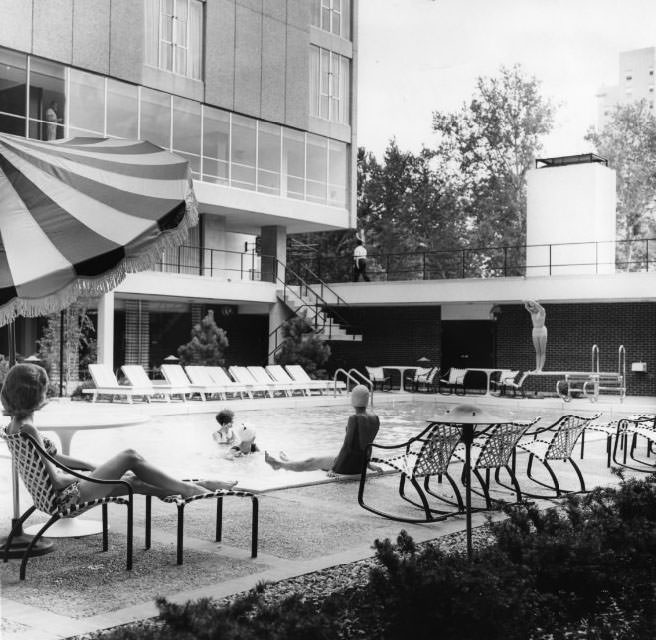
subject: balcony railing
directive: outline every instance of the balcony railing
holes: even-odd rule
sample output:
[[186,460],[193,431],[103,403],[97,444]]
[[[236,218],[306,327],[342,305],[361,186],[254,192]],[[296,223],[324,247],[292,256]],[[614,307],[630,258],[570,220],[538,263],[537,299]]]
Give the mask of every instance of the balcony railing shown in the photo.
[[[423,251],[411,253],[368,253],[368,272],[372,280],[385,281],[456,279],[563,275],[568,274],[605,274],[619,272],[647,272],[656,270],[656,238],[623,241],[585,242],[513,246],[464,248],[439,251]],[[243,252],[212,249],[185,245],[167,253],[157,270],[173,273],[200,275],[229,280],[244,280],[257,281],[262,279],[261,259],[268,256],[260,256],[253,250]],[[309,282],[346,282],[351,279],[352,260],[351,256],[328,256],[305,252],[301,254],[289,251],[287,265],[297,270],[303,268]]]

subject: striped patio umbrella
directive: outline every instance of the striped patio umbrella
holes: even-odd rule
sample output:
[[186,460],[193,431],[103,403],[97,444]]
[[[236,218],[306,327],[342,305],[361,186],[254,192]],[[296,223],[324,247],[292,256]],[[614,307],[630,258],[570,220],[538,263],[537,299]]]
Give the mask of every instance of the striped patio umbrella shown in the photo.
[[197,206],[187,161],[146,141],[97,138],[77,138],[46,142],[0,133],[0,326],[12,321],[16,316],[39,316],[62,310],[81,296],[98,296],[116,287],[128,273],[147,269],[160,260],[165,249],[181,244],[198,219]]

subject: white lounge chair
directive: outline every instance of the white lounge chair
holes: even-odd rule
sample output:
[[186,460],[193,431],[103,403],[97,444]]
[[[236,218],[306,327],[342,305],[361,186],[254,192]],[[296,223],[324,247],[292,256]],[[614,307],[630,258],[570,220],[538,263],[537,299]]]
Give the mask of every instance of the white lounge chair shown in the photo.
[[322,393],[325,391],[341,391],[346,389],[346,384],[340,381],[320,380],[313,380],[301,365],[295,365],[289,364],[284,366],[291,377],[296,381],[303,382],[309,384],[311,389],[318,390]]
[[151,388],[140,388],[128,385],[121,385],[110,367],[104,364],[90,364],[88,368],[94,384],[95,388],[83,389],[83,393],[92,395],[92,402],[96,402],[98,396],[105,395],[110,395],[112,400],[116,397],[125,396],[129,404],[132,403],[133,396],[141,397],[149,402],[152,395]]
[[166,364],[161,366],[161,370],[169,386],[181,388],[188,387],[190,391],[190,395],[197,393],[200,397],[202,401],[206,401],[206,396],[216,392],[212,388],[205,385],[195,383],[190,380],[181,365]]
[[121,370],[134,388],[149,389],[149,395],[152,397],[158,395],[162,396],[168,403],[171,399],[171,396],[179,395],[185,403],[186,401],[186,395],[192,393],[188,386],[179,387],[165,383],[156,383],[149,378],[142,365],[122,365]]
[[303,395],[311,395],[311,387],[306,383],[293,380],[291,376],[287,372],[281,365],[268,365],[264,368],[270,376],[277,382],[283,384],[288,385],[292,392],[296,390],[300,391]]
[[210,366],[196,365],[188,365],[184,367],[185,372],[193,385],[198,385],[206,388],[209,395],[217,395],[221,400],[225,400],[227,392],[232,392],[226,385],[215,382],[211,375]]
[[291,396],[297,388],[292,381],[291,384],[288,382],[281,382],[272,377],[264,367],[260,366],[248,366],[247,368],[250,373],[259,383],[270,385],[271,392],[279,392],[286,396]]
[[211,378],[215,383],[224,387],[227,393],[238,394],[242,398],[246,395],[247,397],[252,398],[252,386],[250,385],[241,383],[233,380],[223,368],[219,366],[208,366],[207,368]]
[[247,367],[232,365],[228,370],[231,376],[238,382],[242,384],[248,385],[253,393],[262,392],[264,396],[274,397],[273,393],[275,389],[275,385],[272,380],[270,383],[266,383],[256,380]]

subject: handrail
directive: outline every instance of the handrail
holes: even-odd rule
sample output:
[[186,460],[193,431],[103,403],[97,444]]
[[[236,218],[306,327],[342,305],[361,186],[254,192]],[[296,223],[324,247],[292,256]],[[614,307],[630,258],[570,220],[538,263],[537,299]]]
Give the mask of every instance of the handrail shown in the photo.
[[626,378],[626,354],[624,345],[620,345],[618,349],[618,374],[622,376],[623,380],[627,379]]
[[[335,385],[338,379],[339,374],[343,374],[345,376],[347,384],[350,381],[356,384],[364,384],[369,387],[370,393],[370,404],[372,408],[374,404],[374,390],[373,383],[356,369],[351,369],[348,371],[342,368],[338,368],[335,372],[333,378]],[[361,382],[354,377],[351,372],[354,372],[358,374],[362,380]]]
[[597,344],[592,345],[592,358],[591,371],[599,373],[599,348]]

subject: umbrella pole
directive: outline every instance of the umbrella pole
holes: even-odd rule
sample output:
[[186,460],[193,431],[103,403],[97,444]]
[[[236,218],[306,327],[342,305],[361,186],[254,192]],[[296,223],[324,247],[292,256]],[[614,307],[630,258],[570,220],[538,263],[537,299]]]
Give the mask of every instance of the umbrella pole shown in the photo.
[[[17,468],[14,460],[12,456],[12,485],[13,507],[13,517],[11,523],[11,531],[16,531],[12,540],[7,554],[9,558],[17,558],[23,556],[33,537],[33,536],[23,533],[22,524],[20,520],[19,487],[19,477]],[[16,349],[15,326],[13,321],[8,324],[8,339],[9,363],[11,367],[16,363]],[[39,540],[30,551],[30,557],[41,555],[48,553],[53,550],[53,543]],[[0,554],[5,554],[7,536],[0,538]]]

